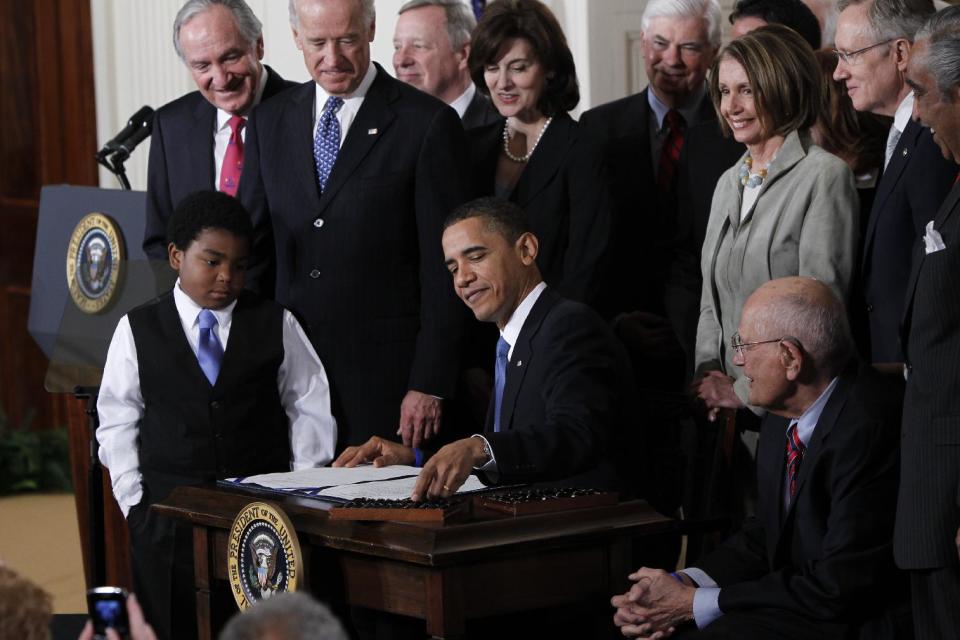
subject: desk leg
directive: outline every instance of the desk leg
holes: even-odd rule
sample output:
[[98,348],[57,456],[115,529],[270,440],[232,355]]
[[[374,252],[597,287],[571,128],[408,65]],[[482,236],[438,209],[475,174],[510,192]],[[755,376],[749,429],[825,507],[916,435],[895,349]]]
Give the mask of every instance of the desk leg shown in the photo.
[[193,531],[197,624],[198,640],[212,640],[211,617],[211,577],[213,573],[213,556],[210,537],[206,528],[202,526],[194,526]]
[[426,617],[427,633],[433,638],[452,640],[463,637],[465,630],[463,599],[463,594],[460,581],[460,572],[453,568],[432,571],[427,578],[426,601]]

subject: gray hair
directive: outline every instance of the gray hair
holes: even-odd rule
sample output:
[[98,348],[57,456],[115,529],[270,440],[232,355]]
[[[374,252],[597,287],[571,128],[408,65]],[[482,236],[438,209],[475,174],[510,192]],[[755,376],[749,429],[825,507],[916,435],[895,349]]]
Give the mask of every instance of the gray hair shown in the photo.
[[348,636],[340,623],[327,607],[306,594],[298,593],[281,593],[270,598],[259,602],[249,609],[233,617],[224,628],[219,636],[219,640],[263,640],[267,638],[282,640],[348,640]]
[[461,0],[408,0],[399,10],[398,15],[417,8],[435,6],[443,8],[445,15],[448,35],[451,47],[454,51],[458,51],[470,42],[472,33],[477,24],[476,19],[471,9]]
[[[356,0],[361,3],[364,22],[368,28],[373,26],[375,19],[375,7],[374,0]],[[290,24],[294,28],[299,28],[299,17],[297,11],[297,4],[298,0],[289,0],[288,7]]]
[[917,33],[917,40],[926,40],[928,47],[922,61],[936,81],[942,102],[950,102],[954,86],[960,85],[960,6],[955,5],[941,10],[929,19]]
[[932,0],[840,0],[838,8],[841,12],[850,6],[860,5],[866,2],[872,2],[867,14],[870,27],[878,41],[891,40],[899,38],[904,38],[912,42],[917,32],[928,18],[936,12]]
[[651,19],[660,17],[697,18],[702,18],[705,23],[709,42],[714,47],[719,47],[722,39],[721,28],[721,20],[722,12],[718,0],[649,0],[644,10],[641,21],[642,29],[647,30]]
[[195,17],[217,5],[222,6],[231,12],[242,37],[253,47],[262,35],[262,24],[244,0],[188,0],[177,13],[174,23],[173,32],[173,40],[175,49],[180,59],[186,61],[180,42],[180,33],[183,26]]
[[775,293],[764,307],[753,315],[754,327],[760,339],[771,339],[775,337],[783,337],[800,347],[811,360],[814,370],[832,377],[841,372],[854,354],[853,341],[845,306],[833,290],[823,285],[825,296],[819,295],[816,289],[804,288]]

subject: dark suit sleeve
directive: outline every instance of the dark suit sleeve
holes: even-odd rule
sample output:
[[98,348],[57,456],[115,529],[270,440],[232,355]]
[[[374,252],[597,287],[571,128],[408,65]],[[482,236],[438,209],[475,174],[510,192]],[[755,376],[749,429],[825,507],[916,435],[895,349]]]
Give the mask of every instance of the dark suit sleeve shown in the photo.
[[602,156],[595,145],[583,140],[581,136],[573,146],[572,161],[566,166],[570,213],[569,244],[564,254],[562,283],[559,288],[561,295],[569,299],[586,302],[593,302],[606,269],[612,230],[610,187],[607,175],[603,167]]
[[542,422],[530,423],[515,422],[520,414],[515,413],[513,428],[507,431],[486,434],[496,459],[500,483],[518,483],[558,479],[573,476],[596,466],[608,447],[609,436],[618,426],[618,383],[615,379],[622,369],[617,365],[614,340],[598,326],[601,321],[578,314],[567,314],[561,317],[548,319],[538,335],[533,359],[539,361],[528,363],[541,373],[539,380],[530,369],[525,375],[521,393],[539,393],[545,410]]
[[[725,612],[770,607],[784,608],[815,619],[833,620],[847,613],[856,602],[888,580],[891,565],[892,497],[896,495],[898,460],[898,433],[896,416],[880,425],[865,418],[858,423],[838,423],[829,436],[842,441],[819,455],[831,455],[829,506],[825,507],[826,531],[822,543],[822,556],[816,561],[773,571],[758,579],[732,584],[717,580],[721,587],[719,606]],[[710,563],[702,563],[708,574]]]
[[910,205],[914,230],[918,239],[924,236],[926,224],[933,219],[951,188],[957,176],[958,166],[952,162],[943,159],[941,151],[934,141],[929,129],[925,127],[918,140],[914,160],[923,159],[924,170],[911,173],[907,195]]
[[465,309],[454,294],[451,278],[445,267],[441,242],[443,222],[448,214],[465,201],[470,193],[468,145],[460,120],[453,108],[444,108],[437,111],[428,130],[418,158],[416,170],[415,203],[420,265],[420,326],[409,379],[409,389],[445,398],[451,397],[455,389],[461,338],[466,318]]
[[152,130],[148,165],[145,232],[144,230],[143,249],[149,259],[167,261],[167,225],[173,210],[169,181],[163,130],[163,118],[158,114],[154,121]]
[[255,111],[248,120],[246,130],[243,173],[238,188],[237,197],[250,213],[254,229],[254,238],[251,252],[252,260],[247,270],[245,287],[267,297],[273,297],[276,273],[275,268],[275,251],[271,220],[260,169],[260,156]]
[[749,518],[738,532],[726,540],[721,547],[698,562],[696,566],[721,586],[756,580],[767,574],[769,569],[764,527],[757,518]]

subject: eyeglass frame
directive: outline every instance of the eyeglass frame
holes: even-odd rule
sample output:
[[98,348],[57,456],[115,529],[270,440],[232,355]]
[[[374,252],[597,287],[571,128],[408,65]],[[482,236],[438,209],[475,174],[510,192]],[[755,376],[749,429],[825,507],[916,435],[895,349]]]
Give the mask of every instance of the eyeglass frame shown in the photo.
[[878,42],[863,48],[854,51],[848,52],[837,49],[831,49],[838,57],[838,59],[848,65],[853,66],[859,63],[855,60],[858,58],[864,53],[879,46],[894,42],[898,38],[892,38]]
[[730,347],[736,355],[743,357],[747,350],[746,347],[754,346],[763,344],[774,343],[778,343],[786,340],[795,344],[795,346],[800,347],[800,341],[793,336],[786,335],[775,339],[762,340],[747,342],[741,342],[741,337],[738,331],[731,336],[730,343]]

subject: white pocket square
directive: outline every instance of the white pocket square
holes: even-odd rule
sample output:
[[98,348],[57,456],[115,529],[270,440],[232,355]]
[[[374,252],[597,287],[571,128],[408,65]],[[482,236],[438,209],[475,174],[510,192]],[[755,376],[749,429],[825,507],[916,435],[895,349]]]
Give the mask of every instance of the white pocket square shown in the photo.
[[924,237],[925,251],[926,255],[946,249],[946,247],[940,234],[937,230],[933,228],[934,222],[931,220],[926,226]]

